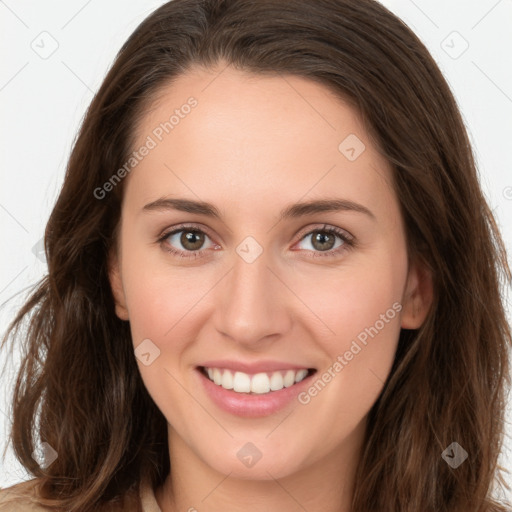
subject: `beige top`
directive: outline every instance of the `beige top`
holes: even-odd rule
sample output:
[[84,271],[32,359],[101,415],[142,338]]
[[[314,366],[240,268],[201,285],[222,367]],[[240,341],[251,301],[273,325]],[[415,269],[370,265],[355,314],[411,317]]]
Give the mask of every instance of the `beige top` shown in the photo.
[[[48,508],[39,506],[31,501],[34,495],[34,486],[29,484],[37,481],[35,479],[30,481],[24,486],[14,486],[0,489],[0,512],[48,512]],[[141,483],[140,490],[140,495],[143,512],[161,512],[155,496],[154,491],[149,483]]]

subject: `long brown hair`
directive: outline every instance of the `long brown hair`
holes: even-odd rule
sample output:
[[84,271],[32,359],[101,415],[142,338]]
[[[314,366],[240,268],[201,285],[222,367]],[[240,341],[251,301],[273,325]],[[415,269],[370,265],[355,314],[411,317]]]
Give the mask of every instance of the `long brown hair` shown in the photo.
[[[511,280],[501,236],[478,183],[476,166],[466,131],[451,90],[424,45],[402,21],[374,0],[174,0],[160,7],[139,25],[121,50],[89,108],[71,154],[62,189],[44,233],[48,273],[15,318],[5,337],[19,339],[26,349],[13,394],[11,438],[17,459],[38,479],[40,503],[70,511],[111,510],[130,495],[135,501],[140,481],[147,477],[154,488],[161,484],[170,470],[166,420],[146,391],[135,361],[128,323],[116,318],[106,263],[120,217],[123,181],[107,196],[98,200],[96,193],[126,161],[133,148],[134,130],[155,94],[194,64],[212,68],[222,60],[237,68],[255,73],[292,74],[321,83],[358,109],[376,146],[393,167],[395,187],[405,222],[409,258],[421,258],[433,272],[435,298],[428,316],[420,330],[402,330],[394,364],[383,391],[369,413],[365,445],[357,472],[352,512],[387,511],[477,512],[507,510],[490,496],[493,483],[500,475],[498,461],[503,439],[506,384],[510,385],[509,353],[512,341],[500,295],[502,280]],[[32,433],[55,449],[59,457],[45,470],[30,456],[35,449]],[[454,441],[468,453],[468,460],[454,470],[440,455]]]

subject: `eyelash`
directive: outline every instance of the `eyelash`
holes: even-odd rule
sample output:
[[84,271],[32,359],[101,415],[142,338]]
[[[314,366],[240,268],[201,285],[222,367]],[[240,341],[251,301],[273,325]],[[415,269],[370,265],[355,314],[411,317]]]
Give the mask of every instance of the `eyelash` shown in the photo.
[[[310,230],[300,237],[299,242],[303,241],[306,237],[318,232],[332,234],[337,236],[342,240],[343,244],[337,248],[326,251],[308,251],[313,253],[313,257],[333,257],[338,256],[343,252],[352,248],[355,246],[355,239],[344,230],[332,226],[324,225],[323,227]],[[177,233],[191,231],[189,232],[201,233],[207,236],[211,239],[211,237],[205,230],[193,225],[185,224],[178,226],[172,230],[161,235],[157,240],[163,249],[168,252],[182,258],[194,258],[202,257],[202,253],[206,250],[188,251],[181,251],[176,249],[169,245],[165,245],[166,240],[171,236]]]

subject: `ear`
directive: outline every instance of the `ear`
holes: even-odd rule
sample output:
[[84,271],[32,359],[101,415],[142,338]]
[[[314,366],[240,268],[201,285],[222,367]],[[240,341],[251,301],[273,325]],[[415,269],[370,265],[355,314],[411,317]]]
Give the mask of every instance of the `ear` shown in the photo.
[[402,306],[401,327],[405,329],[418,329],[423,323],[427,315],[433,300],[433,284],[432,271],[422,262],[416,261],[410,265],[408,273],[407,280],[402,301]]
[[115,307],[116,315],[122,320],[128,321],[129,317],[122,281],[119,259],[115,248],[113,248],[109,254],[108,261],[108,269],[109,279],[115,303]]

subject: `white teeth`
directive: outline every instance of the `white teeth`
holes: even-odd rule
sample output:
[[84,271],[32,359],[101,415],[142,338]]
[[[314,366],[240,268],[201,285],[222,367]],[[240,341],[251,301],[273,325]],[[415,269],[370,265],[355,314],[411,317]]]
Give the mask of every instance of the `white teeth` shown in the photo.
[[[251,384],[251,380],[250,376],[244,373],[240,372],[235,372],[233,380],[233,387],[234,391],[239,392],[250,392]],[[227,369],[223,371],[228,371]]]
[[234,386],[233,379],[234,381],[232,372],[224,371],[222,377],[221,386],[226,389],[233,389]]
[[284,387],[283,378],[282,374],[279,372],[274,372],[271,377],[270,380],[270,389],[273,391],[279,390],[283,388]]
[[308,371],[306,369],[302,369],[298,371],[295,377],[295,383],[297,383],[303,380],[307,375]]
[[295,371],[291,370],[288,370],[285,375],[284,378],[284,385],[285,387],[289,387],[293,385],[295,382]]
[[252,377],[251,382],[251,391],[259,394],[268,393],[270,390],[270,380],[266,373],[258,373]]
[[216,368],[213,371],[213,380],[215,384],[220,385],[221,385],[222,378],[222,374],[220,370]]
[[303,380],[308,374],[308,370],[304,369],[297,370],[277,371],[270,373],[261,372],[252,376],[243,372],[233,372],[227,369],[213,368],[205,368],[210,380],[225,389],[232,390],[239,393],[246,393],[265,394],[274,391],[279,391],[285,387],[289,387]]

